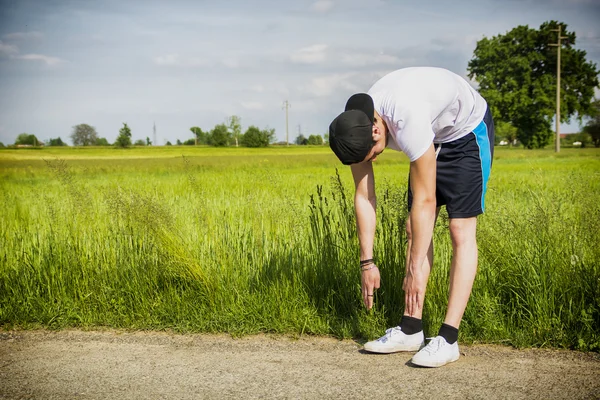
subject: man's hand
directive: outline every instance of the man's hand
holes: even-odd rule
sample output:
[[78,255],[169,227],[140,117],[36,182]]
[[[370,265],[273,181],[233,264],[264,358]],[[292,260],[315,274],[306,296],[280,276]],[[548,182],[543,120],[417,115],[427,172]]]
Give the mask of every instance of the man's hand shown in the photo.
[[405,292],[405,307],[408,314],[410,316],[417,314],[418,310],[422,310],[426,284],[426,275],[422,269],[423,268],[414,268],[414,270],[409,268],[403,282],[403,289]]
[[[380,287],[380,273],[377,267],[373,264],[373,268],[363,271],[361,271],[361,284],[363,299],[366,308],[369,310],[372,308],[373,304],[374,295],[374,291]],[[366,267],[369,268],[370,266]]]

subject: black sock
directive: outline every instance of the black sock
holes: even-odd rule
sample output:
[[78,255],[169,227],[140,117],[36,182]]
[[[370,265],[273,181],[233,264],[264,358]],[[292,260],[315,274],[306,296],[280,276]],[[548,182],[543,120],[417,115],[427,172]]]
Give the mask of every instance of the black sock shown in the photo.
[[448,344],[452,344],[456,342],[458,338],[458,328],[453,327],[449,325],[443,323],[439,331],[438,335],[444,337],[444,338]]
[[400,325],[401,329],[405,334],[410,335],[414,334],[423,330],[422,321],[423,320],[412,317],[407,316],[403,316],[401,320]]

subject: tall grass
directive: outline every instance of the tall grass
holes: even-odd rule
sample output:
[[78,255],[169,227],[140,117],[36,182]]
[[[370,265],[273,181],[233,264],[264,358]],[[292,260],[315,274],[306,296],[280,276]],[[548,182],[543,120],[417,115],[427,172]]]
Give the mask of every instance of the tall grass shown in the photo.
[[[404,299],[401,286],[404,275],[407,159],[387,152],[376,164],[378,211],[375,254],[382,276],[382,287],[376,294],[374,311],[367,313],[361,305],[358,254],[351,177],[347,168],[337,170],[338,165],[327,149],[275,149],[256,151],[189,149],[182,158],[180,149],[134,151],[71,149],[61,152],[0,152],[0,188],[4,206],[0,211],[0,324],[9,327],[82,327],[109,326],[132,329],[172,329],[185,332],[228,332],[236,335],[260,332],[329,335],[362,339],[374,337],[400,320]],[[479,219],[480,264],[471,299],[461,326],[461,340],[469,342],[498,342],[521,346],[550,346],[600,351],[600,152],[575,150],[561,153],[498,150],[486,203],[488,212]],[[426,334],[435,334],[444,317],[448,293],[448,272],[451,256],[447,214],[441,213],[434,233],[435,259],[425,304]]]

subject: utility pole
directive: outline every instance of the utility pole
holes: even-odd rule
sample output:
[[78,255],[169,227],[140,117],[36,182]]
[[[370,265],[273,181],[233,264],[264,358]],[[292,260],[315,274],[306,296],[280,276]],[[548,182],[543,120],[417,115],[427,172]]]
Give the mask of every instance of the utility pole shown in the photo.
[[291,106],[288,101],[289,100],[285,100],[282,108],[285,108],[286,116],[286,146],[289,146],[289,139],[288,120],[288,110]]
[[157,143],[156,128],[156,125],[154,121],[153,130],[153,145],[155,145],[156,147]]
[[561,71],[561,40],[568,37],[561,36],[561,25],[559,24],[557,29],[551,30],[558,32],[556,44],[550,44],[550,46],[557,46],[557,74],[556,97],[556,135],[555,152],[560,152],[560,105]]

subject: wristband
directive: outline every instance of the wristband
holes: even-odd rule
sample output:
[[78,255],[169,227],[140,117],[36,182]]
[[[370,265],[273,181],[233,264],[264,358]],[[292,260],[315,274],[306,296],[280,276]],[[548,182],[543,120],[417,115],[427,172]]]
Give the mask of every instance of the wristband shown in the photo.
[[373,263],[367,268],[366,268],[363,266],[361,266],[361,272],[367,271],[372,269],[376,267],[377,266]]
[[360,262],[360,266],[362,267],[370,264],[374,262],[374,260],[372,257],[371,259],[361,260]]

